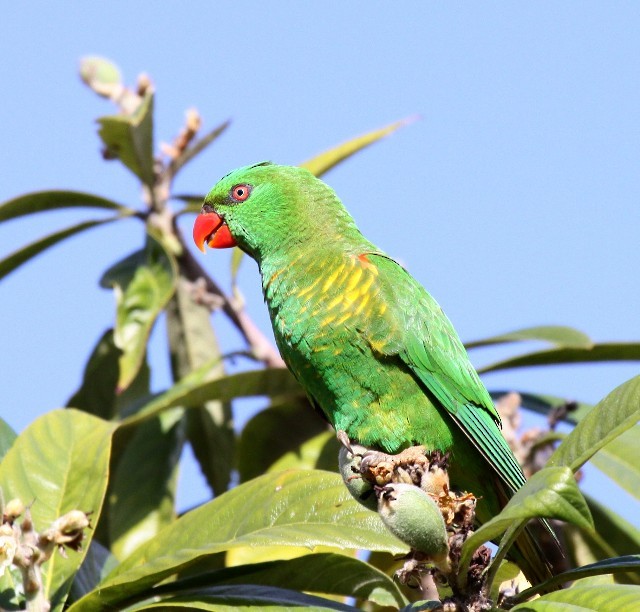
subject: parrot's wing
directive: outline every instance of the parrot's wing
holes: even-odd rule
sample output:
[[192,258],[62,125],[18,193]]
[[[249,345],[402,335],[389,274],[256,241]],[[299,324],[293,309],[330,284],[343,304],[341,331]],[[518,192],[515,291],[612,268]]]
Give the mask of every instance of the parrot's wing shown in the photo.
[[385,300],[387,307],[384,313],[371,327],[372,348],[383,354],[398,356],[418,379],[437,399],[513,493],[525,483],[525,477],[510,448],[499,430],[500,418],[489,395],[468,358],[466,351],[452,325],[438,304],[420,284],[403,268],[386,255],[367,254],[368,260],[378,268],[376,300]]

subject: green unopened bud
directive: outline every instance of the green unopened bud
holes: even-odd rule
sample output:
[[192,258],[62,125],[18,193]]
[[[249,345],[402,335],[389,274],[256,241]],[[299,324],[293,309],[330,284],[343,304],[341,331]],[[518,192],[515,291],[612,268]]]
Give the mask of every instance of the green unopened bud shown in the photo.
[[115,97],[123,88],[121,75],[117,66],[110,61],[100,57],[84,57],[80,63],[80,75],[85,84],[87,85],[100,96],[111,98]]
[[378,511],[384,523],[391,532],[413,549],[426,554],[434,563],[439,563],[445,560],[448,554],[448,539],[445,525],[442,515],[437,505],[429,495],[416,486],[402,483],[393,483],[384,487],[379,494]]
[[4,510],[4,517],[7,522],[12,522],[21,515],[25,511],[25,507],[22,501],[18,498],[14,498],[7,503]]
[[339,466],[340,472],[347,488],[353,497],[360,503],[371,510],[376,511],[378,504],[372,484],[363,477],[360,470],[360,466],[362,459],[362,454],[366,449],[358,445],[351,445],[351,451],[344,446],[340,448],[339,455]]

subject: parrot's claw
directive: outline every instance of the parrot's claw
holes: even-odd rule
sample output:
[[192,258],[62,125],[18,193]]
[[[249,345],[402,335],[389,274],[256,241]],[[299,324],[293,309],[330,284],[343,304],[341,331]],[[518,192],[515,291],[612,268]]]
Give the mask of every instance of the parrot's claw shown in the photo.
[[336,436],[341,445],[345,447],[348,452],[354,457],[356,453],[353,450],[350,438],[344,430],[339,430],[336,432]]

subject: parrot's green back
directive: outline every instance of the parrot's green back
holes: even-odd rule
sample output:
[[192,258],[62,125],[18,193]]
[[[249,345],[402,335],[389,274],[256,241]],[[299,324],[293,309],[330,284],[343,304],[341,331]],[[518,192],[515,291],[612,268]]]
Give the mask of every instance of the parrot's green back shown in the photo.
[[[451,453],[449,473],[453,485],[478,496],[477,516],[482,523],[496,514],[526,479],[499,429],[500,419],[451,323],[428,292],[402,267],[364,238],[334,192],[304,169],[262,164],[230,173],[212,191],[204,202],[224,218],[239,245],[257,260],[276,340],[286,364],[333,426],[361,444],[394,453],[414,444]],[[549,571],[532,542],[522,540],[520,562],[531,581],[548,577]],[[225,206],[221,196],[238,183],[250,185],[252,192],[247,202]]]

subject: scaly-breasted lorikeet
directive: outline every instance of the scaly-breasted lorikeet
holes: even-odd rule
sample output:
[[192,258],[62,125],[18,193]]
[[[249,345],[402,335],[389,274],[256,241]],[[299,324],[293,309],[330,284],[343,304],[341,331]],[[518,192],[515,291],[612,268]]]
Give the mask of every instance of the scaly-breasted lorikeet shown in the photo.
[[[478,496],[477,517],[482,523],[495,516],[526,479],[499,429],[500,419],[490,396],[475,371],[454,328],[435,300],[405,269],[365,238],[333,190],[303,168],[262,163],[232,171],[209,192],[194,227],[194,239],[199,249],[238,246],[257,261],[276,341],[285,363],[336,430],[344,430],[350,439],[368,447],[394,454],[413,444],[450,453],[449,475],[454,486]],[[517,542],[517,561],[529,579],[537,582],[549,576],[549,570],[529,532],[524,532]]]

